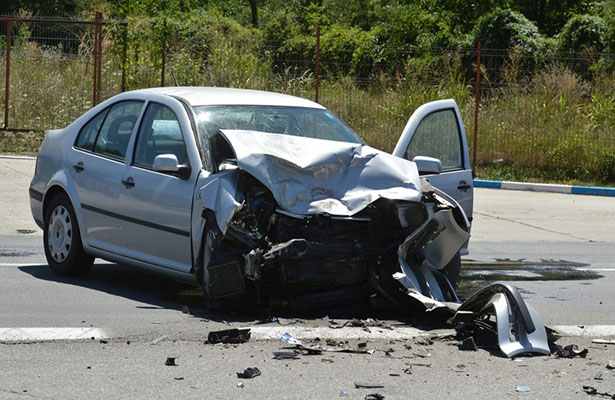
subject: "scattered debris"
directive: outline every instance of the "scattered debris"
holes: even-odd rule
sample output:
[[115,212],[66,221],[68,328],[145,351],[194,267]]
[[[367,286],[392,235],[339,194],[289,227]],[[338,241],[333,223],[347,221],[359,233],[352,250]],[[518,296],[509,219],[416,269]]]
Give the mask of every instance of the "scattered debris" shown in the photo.
[[237,376],[238,378],[247,379],[251,379],[255,377],[260,376],[261,374],[260,370],[256,367],[248,367],[242,372],[237,372]]
[[299,354],[295,351],[293,350],[289,350],[291,351],[277,351],[273,353],[274,355],[274,359],[297,359],[299,358]]
[[246,329],[232,329],[217,331],[211,331],[208,335],[207,343],[212,344],[222,343],[227,344],[234,344],[243,343],[247,342],[250,338],[250,328]]
[[596,395],[601,396],[608,397],[612,399],[615,399],[615,394],[613,394],[606,392],[600,392],[594,387],[586,385],[583,385],[583,389],[587,395]]
[[365,396],[365,400],[381,400],[385,399],[385,396],[378,393],[373,393],[375,394],[369,394]]
[[470,351],[477,351],[478,349],[473,337],[471,336],[466,338],[458,345],[459,350]]
[[418,366],[430,368],[432,367],[432,364],[430,363],[421,363],[411,362],[407,362],[406,365],[411,366]]
[[162,341],[169,338],[169,336],[167,335],[163,335],[151,341],[150,344],[155,345],[156,345]]
[[367,388],[371,389],[376,388],[384,388],[384,384],[380,383],[360,382],[355,382],[355,388]]
[[347,347],[341,343],[336,341],[337,345],[335,346],[330,345],[328,346],[313,345],[311,346],[306,345],[300,340],[293,337],[290,334],[286,333],[279,339],[290,344],[290,345],[294,345],[296,349],[305,351],[307,355],[318,355],[324,352],[348,353],[365,354],[373,354],[374,350],[364,350]]
[[555,355],[560,358],[571,358],[578,357],[585,358],[588,352],[588,349],[579,350],[576,344],[572,344],[562,347],[563,346],[554,345],[555,351]]
[[606,367],[608,369],[615,369],[615,361],[613,360],[608,360]]
[[165,365],[168,366],[177,366],[176,361],[177,358],[179,358],[179,356],[168,356],[165,362]]
[[592,339],[592,343],[600,344],[611,345],[615,344],[615,340],[598,339],[594,339],[593,341]]
[[528,386],[517,386],[516,389],[517,392],[528,392],[530,391],[530,387]]

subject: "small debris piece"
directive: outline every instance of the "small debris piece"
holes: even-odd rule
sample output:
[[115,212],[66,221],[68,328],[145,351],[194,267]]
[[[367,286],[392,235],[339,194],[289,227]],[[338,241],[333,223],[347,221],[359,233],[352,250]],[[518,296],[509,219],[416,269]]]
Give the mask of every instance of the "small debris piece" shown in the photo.
[[180,358],[176,356],[168,356],[165,362],[165,365],[168,366],[177,366],[176,361],[177,358]]
[[349,393],[345,391],[341,390],[339,394],[340,397],[349,397]]
[[432,364],[430,363],[421,363],[411,362],[407,362],[406,365],[411,366],[418,366],[430,368],[432,367]]
[[615,369],[615,361],[613,360],[609,360],[607,363],[606,368],[609,369]]
[[18,229],[16,230],[18,234],[31,234],[35,232],[34,230],[28,229]]
[[326,344],[332,346],[337,346],[339,343],[336,339],[328,338],[326,340]]
[[256,367],[248,367],[250,368],[246,368],[243,372],[237,372],[237,376],[238,378],[247,379],[251,379],[255,377],[260,376],[261,374],[260,370]]
[[169,338],[169,336],[167,335],[163,335],[151,341],[150,344],[155,345],[156,345],[162,341]]
[[458,345],[459,350],[470,351],[477,351],[478,349],[473,337],[471,336],[470,336],[466,338]]
[[530,391],[530,387],[528,386],[517,386],[516,389],[517,392],[528,392]]
[[367,344],[367,342],[361,342],[357,344],[357,347],[360,348],[365,348]]
[[208,335],[207,343],[212,344],[222,343],[227,344],[234,344],[243,343],[247,342],[250,338],[250,328],[246,329],[232,329],[217,331],[211,331]]
[[365,400],[381,400],[385,399],[385,396],[378,393],[372,393],[374,394],[369,394],[365,396]]
[[389,376],[394,377],[398,377],[401,375],[397,373],[390,373]]
[[404,370],[403,372],[408,375],[411,375],[412,373],[412,368],[411,366],[405,369]]
[[182,310],[182,313],[186,314],[190,314],[190,310],[188,306],[186,305],[182,305],[181,312]]
[[599,339],[596,339],[592,340],[592,343],[599,344],[611,345],[615,344],[615,340]]
[[560,358],[569,358],[578,357],[585,358],[588,352],[588,349],[579,350],[576,344],[573,344],[562,347],[556,345],[555,352],[556,356]]
[[179,381],[184,380],[184,377],[174,377],[174,381],[175,380]]
[[334,363],[334,360],[332,359],[327,358],[323,358],[322,360],[321,358],[321,362],[332,363]]
[[598,380],[602,381],[603,379],[602,372],[598,372],[594,377],[594,380]]
[[243,382],[239,382],[238,384],[237,382],[237,387],[240,388],[244,388],[244,384]]
[[293,350],[289,350],[291,351],[277,351],[273,353],[274,355],[274,359],[298,359],[299,357],[298,353]]
[[376,388],[384,388],[384,384],[379,383],[363,382],[355,382],[355,388],[367,388],[371,389]]
[[98,342],[102,344],[107,344],[108,342],[109,341],[105,340],[102,339]]
[[583,385],[583,389],[587,395],[597,395],[612,398],[610,399],[615,399],[615,394],[613,394],[606,392],[600,392],[594,387],[586,385]]

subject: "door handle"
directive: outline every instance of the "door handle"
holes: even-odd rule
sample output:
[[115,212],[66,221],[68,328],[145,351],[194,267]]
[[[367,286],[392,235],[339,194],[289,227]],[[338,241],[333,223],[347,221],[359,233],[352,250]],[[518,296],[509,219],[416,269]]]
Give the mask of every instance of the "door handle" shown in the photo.
[[466,192],[467,190],[472,188],[472,185],[467,183],[468,182],[461,180],[463,181],[460,181],[458,186],[457,187],[458,190]]
[[134,179],[131,177],[129,177],[121,181],[125,186],[127,189],[133,187],[135,184]]
[[82,161],[77,162],[79,163],[73,165],[73,167],[77,173],[82,172],[84,170],[84,166]]

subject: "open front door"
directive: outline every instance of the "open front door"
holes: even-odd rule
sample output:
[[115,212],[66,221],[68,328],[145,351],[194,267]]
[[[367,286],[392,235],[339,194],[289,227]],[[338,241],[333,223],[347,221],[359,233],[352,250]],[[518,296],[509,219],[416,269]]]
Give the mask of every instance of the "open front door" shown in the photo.
[[442,166],[442,172],[438,174],[423,175],[434,186],[444,191],[456,200],[462,207],[470,221],[472,221],[473,195],[472,174],[470,164],[468,145],[465,130],[456,101],[449,99],[427,103],[418,108],[410,118],[394,150],[393,155],[410,160],[417,156],[425,156],[440,159]]

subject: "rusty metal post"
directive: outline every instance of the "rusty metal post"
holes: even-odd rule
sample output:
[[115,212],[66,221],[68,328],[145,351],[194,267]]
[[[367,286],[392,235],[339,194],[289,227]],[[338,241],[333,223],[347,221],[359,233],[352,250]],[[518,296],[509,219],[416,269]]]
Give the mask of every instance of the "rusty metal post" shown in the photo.
[[166,25],[167,23],[166,18],[163,23],[163,29],[161,41],[162,58],[161,77],[160,86],[163,87],[165,86],[165,80],[166,58]]
[[97,83],[96,104],[100,103],[101,91],[101,86],[102,78],[101,80],[102,62],[102,43],[103,39],[102,30],[102,13],[97,13],[97,17],[99,21],[98,26],[98,56],[97,79]]
[[478,39],[477,46],[477,55],[476,72],[475,95],[475,104],[474,127],[473,160],[472,168],[476,168],[477,149],[478,145],[477,141],[478,135],[478,119],[479,113],[480,81],[481,55],[481,44],[480,39]]
[[11,43],[11,30],[12,22],[10,19],[7,23],[7,37],[6,54],[5,77],[5,87],[4,110],[4,129],[8,128],[9,112],[10,81],[10,65]]
[[100,19],[101,13],[96,12],[95,16],[94,33],[94,38],[93,61],[93,84],[92,103],[92,107],[96,106],[97,102],[98,76],[98,53],[99,49],[98,44],[99,37],[98,36],[98,28],[100,24]]
[[316,101],[318,104],[319,98],[320,76],[320,26],[318,25],[316,29],[316,54],[315,77],[315,103]]
[[121,91],[123,92],[125,91],[126,81],[126,72],[127,50],[127,27],[124,27],[123,33],[122,38],[123,36],[123,45],[122,66]]

